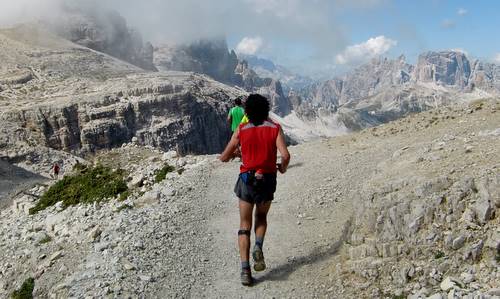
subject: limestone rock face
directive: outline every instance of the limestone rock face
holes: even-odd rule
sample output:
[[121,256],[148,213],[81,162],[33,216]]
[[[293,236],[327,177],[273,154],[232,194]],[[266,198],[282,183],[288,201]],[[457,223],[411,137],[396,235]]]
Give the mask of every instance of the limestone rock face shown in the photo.
[[[158,84],[144,90],[136,89],[123,91],[119,90],[112,96],[106,95],[98,96],[90,103],[73,103],[61,104],[56,107],[41,105],[34,109],[26,108],[20,111],[10,111],[3,116],[1,120],[16,123],[21,127],[29,127],[38,142],[52,148],[65,151],[92,152],[99,149],[109,149],[131,141],[135,136],[141,145],[149,145],[166,150],[173,149],[182,154],[189,153],[214,153],[222,150],[229,134],[225,119],[230,99],[222,90],[211,90],[211,99],[205,93],[196,93],[192,90],[168,83],[160,83],[160,81],[168,82],[170,76],[155,77],[143,76],[135,79],[153,82],[157,80]],[[195,80],[194,86],[205,83],[206,79],[187,76],[183,80]]]
[[159,70],[167,70],[190,71],[205,74],[216,80],[227,84],[241,87],[250,93],[258,92],[269,98],[272,107],[272,111],[282,116],[289,114],[292,110],[292,106],[288,98],[283,91],[281,83],[277,80],[269,78],[262,78],[253,70],[249,67],[247,62],[239,60],[234,51],[229,51],[226,41],[222,39],[220,40],[202,40],[188,45],[172,46],[160,46],[155,49],[155,64]]
[[170,46],[166,45],[160,46],[155,49],[155,57],[154,62],[158,69],[163,70],[189,71],[205,74],[220,82],[232,84],[238,81],[234,71],[238,63],[238,59],[234,51],[229,51],[225,39],[217,39],[215,40],[201,40],[187,45],[177,46]]
[[306,76],[301,75],[294,72],[283,66],[274,63],[273,61],[252,55],[239,54],[239,59],[246,61],[251,69],[256,72],[256,74],[262,78],[271,78],[277,80],[279,80],[286,95],[291,91],[297,91],[310,85],[314,82],[312,79]]
[[420,55],[416,66],[414,80],[422,82],[434,82],[443,85],[455,86],[460,89],[464,89],[468,86],[471,73],[471,65],[468,59],[464,53],[456,51],[443,51],[441,52],[427,52]]
[[398,60],[380,59],[374,59],[370,62],[355,69],[341,78],[329,80],[315,84],[304,90],[299,92],[306,100],[314,106],[333,106],[337,107],[351,101],[358,101],[362,99],[376,94],[393,86],[399,86],[404,84],[410,80],[410,75],[413,69],[413,67],[405,62],[405,59],[402,55]]
[[237,75],[237,79],[236,83],[243,88],[250,91],[256,87],[260,87],[260,86],[264,85],[264,80],[260,77],[257,74],[254,70],[249,67],[248,62],[244,61],[240,61],[237,66],[235,70],[235,74]]
[[[167,150],[177,150],[180,154],[193,153],[216,153],[222,150],[230,135],[226,120],[226,116],[232,99],[243,94],[243,92],[200,75],[176,72],[148,73],[113,58],[76,45],[43,31],[33,33],[34,28],[22,28],[0,32],[0,59],[8,69],[16,70],[19,63],[33,74],[33,79],[26,82],[17,80],[4,80],[2,86],[5,90],[0,93],[2,108],[0,119],[2,130],[0,141],[3,153],[10,157],[9,148],[21,144],[25,145],[36,144],[60,150],[84,153],[116,147],[135,139],[137,143]],[[23,44],[32,35],[40,36],[45,35],[44,44]],[[0,72],[0,77],[13,77],[9,73],[4,76]]]
[[498,92],[500,89],[500,66],[495,64],[490,63],[486,63],[476,60],[472,64],[472,69],[470,78],[469,83],[471,89],[478,88],[490,92]]
[[289,114],[292,109],[292,105],[289,99],[283,92],[282,86],[280,81],[273,79],[267,78],[269,79],[264,80],[264,84],[255,91],[260,94],[261,94],[269,99],[271,106],[271,110],[280,116],[284,116]]
[[410,75],[414,67],[406,63],[404,56],[399,57],[401,58],[395,60],[383,59],[382,58],[373,60],[367,64],[361,66],[345,76],[344,75],[339,104],[343,104],[350,101],[362,99],[376,94],[381,91],[396,85],[402,85],[410,80]]
[[[416,66],[406,63],[404,55],[394,60],[378,58],[358,67],[352,71],[341,77],[317,83],[289,95],[293,103],[293,109],[299,118],[306,120],[320,120],[318,113],[321,109],[327,119],[336,119],[338,124],[350,131],[378,125],[403,117],[411,113],[419,112],[449,104],[456,104],[474,99],[496,96],[500,93],[500,67],[494,64],[477,61],[470,61],[464,53],[457,51],[443,51],[441,52],[427,52],[420,55]],[[327,132],[327,136],[334,136],[339,131],[332,127]]]

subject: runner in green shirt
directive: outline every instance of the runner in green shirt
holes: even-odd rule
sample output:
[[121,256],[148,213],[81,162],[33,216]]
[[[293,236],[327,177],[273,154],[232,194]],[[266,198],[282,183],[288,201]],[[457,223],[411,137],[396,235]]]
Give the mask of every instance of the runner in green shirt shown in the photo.
[[244,115],[244,110],[242,106],[242,103],[241,98],[237,98],[236,100],[235,98],[235,107],[231,108],[228,115],[228,122],[230,123],[232,132],[234,132],[238,127]]

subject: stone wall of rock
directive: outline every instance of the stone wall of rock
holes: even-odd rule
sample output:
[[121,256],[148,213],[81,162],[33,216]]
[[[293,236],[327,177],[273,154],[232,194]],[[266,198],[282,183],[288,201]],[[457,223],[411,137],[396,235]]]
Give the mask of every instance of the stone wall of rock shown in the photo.
[[226,116],[230,103],[230,96],[222,93],[216,94],[208,101],[201,94],[197,94],[180,86],[165,84],[150,90],[133,89],[116,93],[115,96],[107,96],[90,103],[72,103],[55,107],[42,105],[33,109],[25,109],[21,111],[11,111],[2,115],[2,120],[17,124],[33,139],[43,145],[60,150],[79,152],[92,152],[99,149],[107,149],[119,146],[136,138],[140,144],[149,145],[166,150],[175,149],[181,154],[192,153],[216,153],[222,150],[230,135],[226,120]]
[[272,107],[272,111],[283,117],[292,111],[292,105],[283,91],[281,83],[277,80],[269,78],[261,78],[255,71],[251,69],[246,61],[239,60],[234,51],[229,51],[226,40],[215,40],[202,40],[187,45],[173,46],[164,45],[155,48],[155,63],[158,69],[163,71],[172,70],[195,72],[205,74],[220,82],[241,87],[250,93],[259,93],[267,97],[270,101]]
[[[408,144],[388,155],[387,160],[378,163],[373,176],[359,193],[358,204],[350,234],[345,247],[345,261],[338,264],[337,274],[347,290],[359,286],[364,296],[381,297],[401,296],[412,299],[428,298],[489,298],[498,293],[500,246],[499,216],[500,206],[500,175],[497,162],[482,158],[485,153],[495,155],[500,131],[496,129],[480,131],[470,129],[485,116],[493,119],[499,105],[482,103],[463,110],[446,108],[431,113],[421,114],[410,118],[419,121],[415,130],[423,130],[429,121],[433,127],[438,122],[476,113],[484,108],[486,112],[472,122],[468,116],[469,127],[459,130],[449,128],[440,132],[441,136],[419,144]],[[374,128],[370,130],[375,136],[381,137],[394,134],[405,124],[400,123],[396,126]]]
[[201,40],[185,45],[172,46],[166,45],[156,46],[154,61],[158,69],[166,71],[170,70],[194,72],[205,74],[218,81],[229,84],[236,84],[238,80],[235,74],[235,70],[238,64],[238,59],[234,51],[229,51],[227,44],[225,39],[216,39],[212,40]]
[[456,51],[443,51],[441,52],[427,52],[420,55],[416,67],[415,66],[414,80],[422,82],[434,82],[443,85],[455,86],[460,89],[464,89],[469,84],[469,80],[471,73],[471,66],[468,59],[464,53]]

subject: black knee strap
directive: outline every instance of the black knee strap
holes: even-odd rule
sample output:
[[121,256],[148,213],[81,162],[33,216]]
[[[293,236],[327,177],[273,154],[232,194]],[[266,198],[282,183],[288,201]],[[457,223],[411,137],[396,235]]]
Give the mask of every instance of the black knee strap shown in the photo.
[[250,230],[241,230],[241,228],[238,232],[238,236],[243,235],[247,235],[249,238],[251,234]]

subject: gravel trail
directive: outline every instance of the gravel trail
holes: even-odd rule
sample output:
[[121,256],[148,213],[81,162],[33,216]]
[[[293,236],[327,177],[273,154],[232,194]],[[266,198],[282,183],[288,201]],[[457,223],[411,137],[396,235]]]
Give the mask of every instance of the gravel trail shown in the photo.
[[[329,265],[328,259],[337,253],[348,232],[351,220],[353,200],[349,201],[341,200],[351,191],[347,190],[339,191],[348,186],[339,187],[337,191],[332,189],[331,183],[326,186],[325,182],[333,180],[335,175],[345,174],[347,160],[341,158],[341,151],[335,152],[330,149],[331,144],[325,141],[308,147],[298,146],[290,148],[293,160],[289,170],[285,175],[279,175],[276,195],[268,219],[268,231],[264,244],[264,249],[268,269],[261,273],[253,273],[257,283],[251,288],[241,286],[239,282],[239,259],[236,234],[239,224],[237,200],[232,190],[237,176],[239,163],[233,162],[224,165],[216,164],[208,179],[205,204],[215,206],[213,218],[207,223],[206,234],[212,234],[211,244],[207,248],[209,262],[205,264],[204,272],[207,279],[193,288],[191,295],[198,297],[252,298],[259,297],[305,297],[325,295],[329,287],[324,283],[329,277],[324,277],[318,269],[326,269]],[[317,148],[322,152],[329,151],[323,155],[315,155],[310,148]],[[337,198],[330,196],[342,191]],[[252,243],[255,236],[252,232]]]

